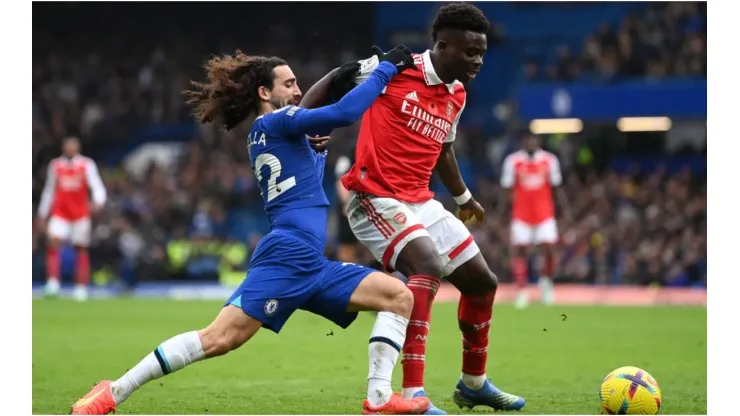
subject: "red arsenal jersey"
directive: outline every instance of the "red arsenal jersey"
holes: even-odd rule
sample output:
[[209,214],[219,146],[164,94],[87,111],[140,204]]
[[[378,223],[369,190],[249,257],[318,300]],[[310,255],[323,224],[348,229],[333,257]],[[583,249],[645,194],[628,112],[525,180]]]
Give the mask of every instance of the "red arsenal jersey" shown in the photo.
[[504,161],[501,179],[501,185],[505,188],[513,188],[513,205],[512,210],[513,218],[532,225],[538,224],[555,217],[552,186],[558,186],[563,182],[558,158],[552,153],[542,150],[538,150],[531,156],[525,151],[521,150],[507,156]]
[[[458,122],[465,105],[466,93],[464,86],[457,81],[447,85],[436,75],[428,50],[422,54],[413,56],[418,70],[407,70],[394,77],[374,103],[363,115],[356,151],[355,163],[341,181],[346,189],[382,197],[391,197],[401,201],[412,203],[424,202],[434,197],[429,188],[430,179],[444,143],[454,142]],[[375,56],[361,62],[361,69],[357,81],[362,83],[379,63]]]
[[39,216],[45,218],[50,215],[69,221],[78,220],[89,216],[89,194],[91,190],[94,202],[102,205],[106,198],[106,192],[95,163],[90,159],[79,155],[70,159],[63,157],[53,159],[48,168],[46,183],[42,195],[39,208]]

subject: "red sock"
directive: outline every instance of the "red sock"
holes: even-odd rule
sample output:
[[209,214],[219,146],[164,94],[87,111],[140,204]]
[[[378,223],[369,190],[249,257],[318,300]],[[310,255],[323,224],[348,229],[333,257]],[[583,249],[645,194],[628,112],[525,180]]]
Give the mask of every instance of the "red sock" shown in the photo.
[[549,252],[544,255],[545,259],[544,268],[543,273],[544,271],[544,276],[552,279],[554,275],[555,269],[555,257],[553,253]]
[[459,302],[458,311],[458,322],[463,338],[463,349],[462,372],[466,374],[478,376],[486,374],[486,367],[490,325],[492,317],[492,309],[495,296],[495,290],[483,295],[469,295],[463,294]]
[[429,276],[415,275],[408,278],[408,287],[414,296],[414,305],[410,318],[403,350],[403,379],[402,388],[423,387],[424,383],[425,356],[427,336],[430,328],[431,308],[441,280]]
[[46,261],[47,281],[52,279],[56,280],[60,280],[60,262],[59,255],[58,251],[56,247],[48,247],[46,254]]
[[511,269],[513,276],[517,286],[517,288],[521,289],[527,286],[527,260],[525,256],[517,256],[512,259]]
[[85,286],[89,283],[90,277],[90,268],[89,257],[88,253],[86,249],[81,249],[77,251],[76,264],[76,284]]

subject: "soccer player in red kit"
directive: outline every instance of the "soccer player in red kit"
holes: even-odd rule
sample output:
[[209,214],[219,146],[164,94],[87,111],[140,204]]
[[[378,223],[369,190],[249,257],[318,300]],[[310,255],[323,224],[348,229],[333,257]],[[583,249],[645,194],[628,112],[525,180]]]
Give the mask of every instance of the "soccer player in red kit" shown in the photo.
[[[488,20],[477,7],[463,3],[454,3],[439,8],[432,29],[433,50],[415,55],[416,71],[407,71],[392,80],[363,117],[356,152],[356,161],[341,181],[350,192],[348,216],[353,233],[375,256],[387,270],[395,270],[408,277],[408,285],[414,296],[414,305],[403,349],[403,397],[425,396],[424,379],[426,341],[430,327],[431,307],[441,279],[445,278],[461,291],[457,320],[463,336],[462,375],[453,394],[454,401],[461,407],[484,405],[500,410],[519,410],[525,405],[524,399],[498,390],[486,376],[488,337],[498,279],[488,267],[469,231],[462,221],[474,217],[481,219],[484,213],[467,188],[460,174],[452,145],[466,100],[465,86],[480,70],[487,47]],[[378,64],[378,56],[358,62],[348,63],[328,75],[309,90],[300,105],[311,108],[341,94],[349,73],[353,86],[366,78]],[[460,207],[460,220],[445,209],[429,189],[430,177],[435,170]],[[431,405],[426,414],[446,414],[442,410]]]
[[[87,249],[90,241],[91,233],[91,212],[97,212],[104,205],[106,198],[106,191],[94,161],[81,155],[79,141],[73,137],[64,139],[62,150],[62,156],[51,161],[47,172],[47,176],[38,211],[38,216],[42,229],[46,229],[48,240],[46,261],[47,277],[45,292],[47,296],[57,295],[60,288],[60,258],[59,251],[63,241],[71,243],[76,248],[76,285],[72,297],[81,302],[87,299],[87,287],[90,277],[90,263]],[[89,200],[91,192],[93,202],[91,207]]]
[[558,241],[558,232],[555,217],[555,210],[553,198],[553,187],[561,186],[562,176],[559,161],[555,155],[540,148],[539,138],[530,132],[524,134],[522,149],[507,156],[504,161],[501,178],[501,186],[511,190],[512,207],[511,236],[512,256],[511,269],[519,291],[514,305],[518,308],[525,308],[529,302],[527,290],[528,271],[527,262],[528,249],[536,245],[544,258],[544,266],[539,280],[542,302],[546,304],[552,303],[554,295],[552,279],[555,271],[556,263],[553,247]]

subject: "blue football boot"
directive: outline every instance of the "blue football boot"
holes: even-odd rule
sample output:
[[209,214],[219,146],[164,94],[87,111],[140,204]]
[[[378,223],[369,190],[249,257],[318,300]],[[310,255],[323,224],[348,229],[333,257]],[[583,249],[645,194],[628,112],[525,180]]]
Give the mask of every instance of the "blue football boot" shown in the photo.
[[[422,414],[427,415],[445,415],[447,414],[444,410],[440,409],[433,405],[430,400],[428,410]],[[420,390],[413,395],[414,399],[416,397],[427,397],[425,392],[424,390]]]
[[478,390],[473,390],[469,388],[460,379],[453,394],[453,401],[461,408],[465,407],[472,409],[476,406],[488,406],[496,410],[502,410],[506,411],[513,410],[521,410],[525,405],[525,399],[502,391],[495,387],[490,380],[486,380],[485,384]]

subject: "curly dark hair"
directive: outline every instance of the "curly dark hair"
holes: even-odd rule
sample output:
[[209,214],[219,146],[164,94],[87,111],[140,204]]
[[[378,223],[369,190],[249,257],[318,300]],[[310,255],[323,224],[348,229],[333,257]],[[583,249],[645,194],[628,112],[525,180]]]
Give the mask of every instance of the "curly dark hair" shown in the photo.
[[445,29],[454,29],[486,34],[489,29],[489,21],[481,10],[472,4],[459,2],[445,5],[438,10],[432,25],[432,40],[436,43],[438,34]]
[[257,91],[260,85],[272,89],[274,80],[274,68],[288,63],[279,57],[249,56],[238,50],[232,55],[214,56],[203,65],[208,79],[204,82],[190,81],[193,89],[183,91],[187,103],[194,107],[193,115],[199,123],[215,122],[227,131],[233,129],[251,114],[259,111],[260,101]]

